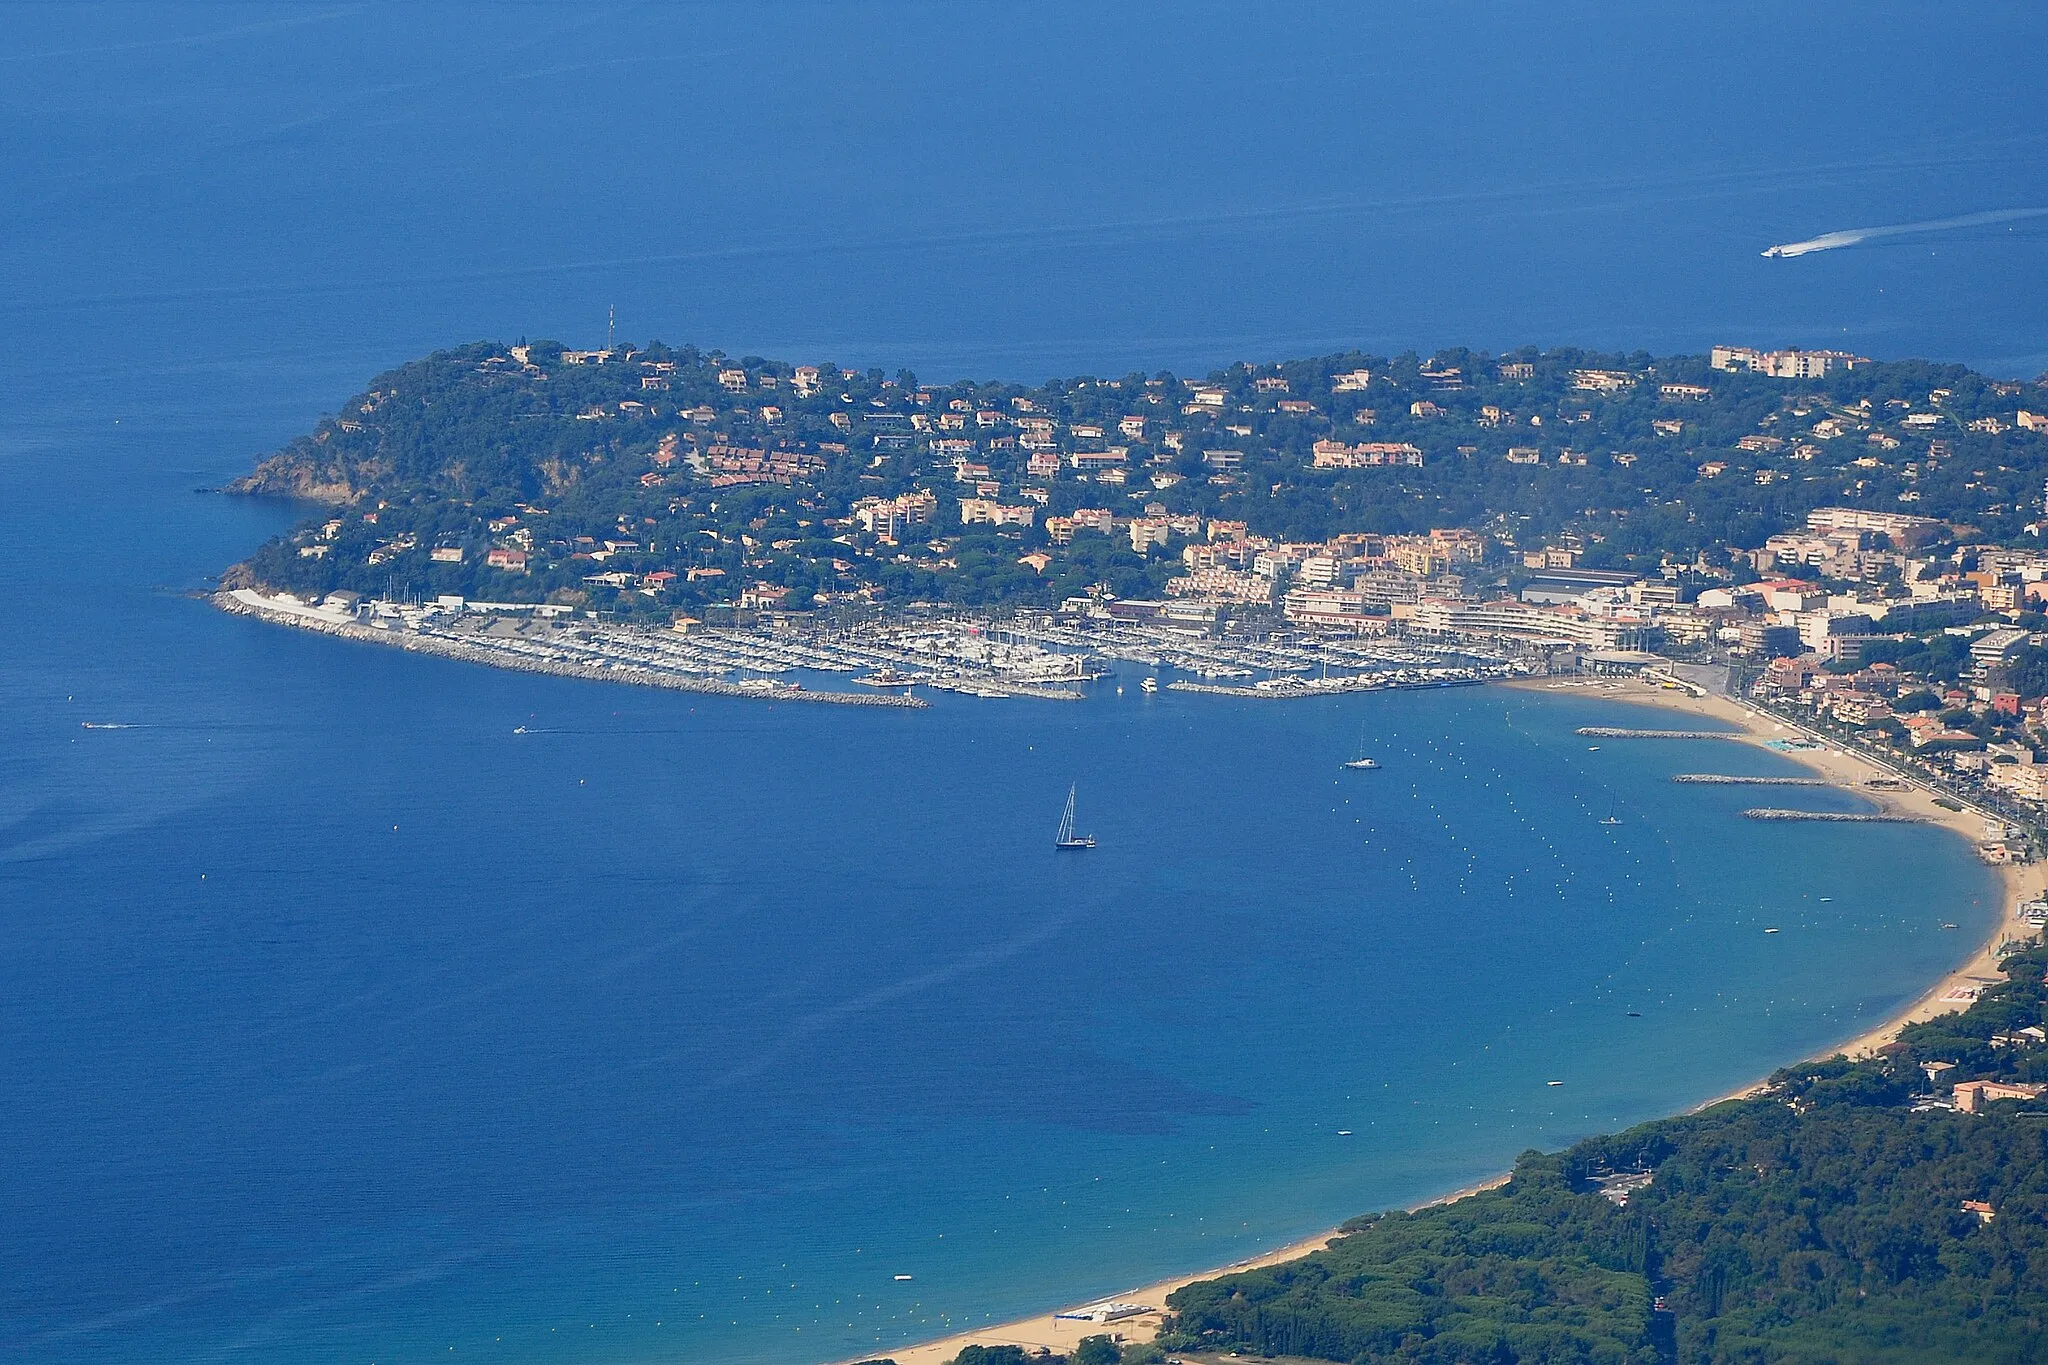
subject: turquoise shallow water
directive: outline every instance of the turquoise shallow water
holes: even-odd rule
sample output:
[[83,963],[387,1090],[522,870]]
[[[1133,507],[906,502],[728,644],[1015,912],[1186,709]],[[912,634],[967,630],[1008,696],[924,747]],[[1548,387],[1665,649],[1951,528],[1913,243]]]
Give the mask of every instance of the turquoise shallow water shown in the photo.
[[[1641,715],[1595,702],[1482,690],[1273,705],[1111,691],[1074,708],[950,699],[910,716],[711,703],[454,666],[231,620],[181,595],[294,515],[202,495],[392,362],[473,335],[594,337],[613,302],[627,334],[956,375],[1195,367],[1324,346],[1809,343],[2041,368],[2039,240],[2019,231],[1834,253],[1770,274],[1759,247],[1814,232],[2039,201],[2040,12],[1988,6],[1929,31],[1917,7],[1863,6],[1855,22],[1718,9],[1672,34],[1625,5],[1498,21],[1443,6],[1334,27],[1326,9],[1190,9],[1178,25],[1043,5],[1025,17],[923,7],[672,7],[565,12],[11,8],[0,56],[0,819],[0,1355],[25,1361],[823,1360],[1231,1259],[1373,1207],[1427,1197],[1500,1169],[1515,1153],[1687,1105],[1861,1029],[1966,954],[1994,914],[1990,873],[1935,830],[1744,823],[1741,790],[1673,787],[1673,771],[1784,761],[1712,744],[1601,745],[1570,731]],[[1070,781],[1102,847],[1062,861],[1045,844]],[[1384,770],[1340,773],[1364,723]],[[1764,89],[1782,118],[1725,117]],[[1454,82],[1474,99],[1447,122],[1437,95]]]

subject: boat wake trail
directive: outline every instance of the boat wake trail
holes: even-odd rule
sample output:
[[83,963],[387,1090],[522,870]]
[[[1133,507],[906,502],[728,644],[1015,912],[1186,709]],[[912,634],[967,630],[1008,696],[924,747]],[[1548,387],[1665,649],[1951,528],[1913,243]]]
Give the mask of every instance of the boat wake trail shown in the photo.
[[2048,207],[1991,211],[1938,220],[1836,231],[1798,242],[1774,245],[1761,252],[1764,257],[1787,258],[1856,245],[1870,240],[1913,234],[1992,225],[2048,215]]

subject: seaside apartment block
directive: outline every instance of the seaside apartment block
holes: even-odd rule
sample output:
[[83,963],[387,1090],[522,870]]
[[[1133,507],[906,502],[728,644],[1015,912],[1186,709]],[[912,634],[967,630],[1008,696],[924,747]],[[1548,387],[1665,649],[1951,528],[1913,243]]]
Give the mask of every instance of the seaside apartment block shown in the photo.
[[1915,549],[1937,538],[1947,530],[1946,524],[1941,519],[1845,507],[1825,507],[1813,510],[1807,517],[1808,528],[1820,535],[1861,532],[1882,535],[1901,551]]
[[1747,347],[1717,346],[1711,350],[1710,363],[1714,369],[1729,372],[1746,371],[1785,379],[1807,379],[1820,378],[1835,370],[1850,370],[1873,363],[1869,358],[1831,350],[1808,351],[1797,349],[1765,351]]

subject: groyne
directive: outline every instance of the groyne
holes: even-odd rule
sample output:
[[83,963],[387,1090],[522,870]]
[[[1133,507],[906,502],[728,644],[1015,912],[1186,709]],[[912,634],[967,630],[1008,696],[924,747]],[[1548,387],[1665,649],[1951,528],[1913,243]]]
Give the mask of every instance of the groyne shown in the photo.
[[1918,817],[1903,814],[1879,813],[1828,812],[1774,808],[1752,808],[1741,812],[1745,818],[1763,821],[1786,821],[1853,823],[1920,823]]
[[1719,731],[1644,729],[1619,727],[1587,726],[1578,728],[1574,733],[1584,737],[1628,739],[1709,740],[1743,740],[1749,737],[1740,731]]
[[1689,784],[1794,786],[1801,787],[1824,787],[1831,785],[1825,778],[1800,776],[1736,775],[1701,773],[1683,773],[1672,776],[1673,783]]
[[1287,699],[1387,691],[1473,686],[1496,680],[1490,677],[1449,677],[1397,682],[1375,682],[1368,676],[1363,677],[1299,682],[1284,686],[1268,687],[1200,683],[1178,680],[1166,683],[1167,690],[1187,693],[1267,699]]

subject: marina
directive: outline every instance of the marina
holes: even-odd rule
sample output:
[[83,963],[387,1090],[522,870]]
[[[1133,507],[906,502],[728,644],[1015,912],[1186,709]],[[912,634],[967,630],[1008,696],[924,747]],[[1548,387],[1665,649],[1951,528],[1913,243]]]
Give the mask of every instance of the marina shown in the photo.
[[244,589],[216,594],[213,600],[222,610],[357,641],[403,648],[464,661],[585,680],[636,684],[713,695],[876,707],[921,708],[928,704],[912,696],[805,689],[800,683],[759,677],[727,681],[663,658],[661,651],[623,642],[624,648],[592,648],[589,641],[547,639],[448,629],[424,620],[411,625],[366,625],[349,617],[295,603],[284,603]]
[[1003,634],[1051,649],[1088,652],[1100,659],[1134,663],[1153,669],[1165,667],[1203,679],[1241,679],[1326,676],[1332,671],[1354,673],[1439,666],[1449,659],[1487,659],[1433,643],[1409,640],[1360,639],[1338,636],[1308,637],[1286,640],[1221,637],[1148,622],[1093,618],[1064,622],[1049,616],[1006,624]]
[[1325,696],[1409,688],[1469,685],[1527,675],[1525,664],[1428,645],[1306,635],[1283,639],[1224,638],[1109,620],[1060,621],[1050,616],[1000,622],[963,618],[876,621],[845,625],[787,621],[682,630],[610,623],[531,604],[472,602],[454,598],[399,603],[336,593],[318,602],[237,587],[212,596],[222,610],[365,642],[378,643],[513,669],[722,695],[882,706],[923,706],[917,688],[985,699],[1080,701],[1091,685],[1113,679],[1112,661],[1244,681],[1217,683],[1145,676],[1138,685],[1147,696],[1169,691],[1269,698]]

